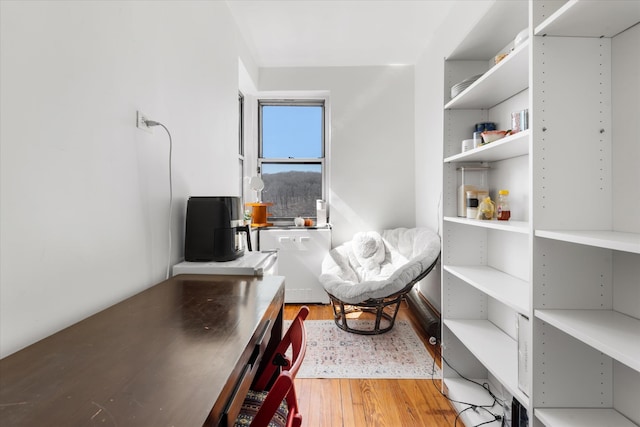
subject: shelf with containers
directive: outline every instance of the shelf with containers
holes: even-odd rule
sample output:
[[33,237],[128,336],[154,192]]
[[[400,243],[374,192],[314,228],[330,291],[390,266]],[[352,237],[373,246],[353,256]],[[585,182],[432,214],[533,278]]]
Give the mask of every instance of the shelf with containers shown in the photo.
[[[487,392],[460,377],[479,378],[506,397],[513,396],[527,409],[531,426],[640,426],[640,266],[639,182],[640,88],[640,1],[492,1],[482,17],[445,61],[442,232],[442,339],[444,363],[444,386],[457,400],[478,402]],[[485,186],[494,201],[500,188],[510,189],[512,219],[505,222],[470,219],[459,209],[461,184]],[[465,152],[461,141],[471,138],[474,123],[496,122],[498,129],[509,129],[510,112],[529,110],[529,129]],[[529,39],[511,51],[509,41],[524,27],[529,27]],[[451,100],[450,88],[466,78],[482,75]],[[491,61],[498,51],[511,52],[495,66]],[[463,420],[472,426],[485,421],[462,415]],[[461,179],[462,168],[470,172]]]
[[[472,139],[476,123],[494,122],[498,130],[511,130],[511,114],[530,108],[529,91],[530,46],[528,39],[514,47],[514,38],[528,26],[528,2],[498,2],[493,3],[456,49],[445,59],[442,229],[443,242],[442,261],[442,342],[444,387],[455,400],[478,404],[490,398],[486,390],[461,378],[473,378],[481,384],[488,384],[491,391],[510,403],[513,397],[525,408],[530,409],[530,400],[519,378],[518,318],[531,316],[531,274],[530,169],[529,160],[531,131],[523,130],[496,141],[463,152],[463,140]],[[467,184],[487,192],[492,201],[496,202],[499,190],[508,188],[512,215],[509,221],[483,220],[467,217],[462,197]],[[455,404],[462,419],[468,426],[493,420],[489,414],[464,409],[468,406]],[[479,78],[452,99],[451,88],[466,79],[481,74]],[[507,56],[496,64],[493,59],[501,52],[508,52]],[[494,414],[503,415],[502,404],[491,409]],[[498,419],[488,425],[502,425]]]
[[534,231],[532,261],[532,309],[532,398],[536,425],[555,426],[584,425],[630,426],[640,424],[640,297],[640,224],[637,214],[640,148],[638,143],[640,107],[640,57],[637,48],[640,43],[640,1],[575,1],[562,2],[532,2],[532,116],[536,118],[532,130],[532,224]]
[[483,109],[487,107],[496,105],[527,88],[528,84],[528,69],[529,65],[528,44],[528,39],[512,51],[509,55],[486,71],[472,84],[445,105],[444,109]]
[[509,159],[520,156],[527,155],[529,151],[529,142],[530,130],[525,130],[505,137],[497,141],[478,147],[471,150],[452,155],[444,159],[444,163],[473,162],[490,162]]

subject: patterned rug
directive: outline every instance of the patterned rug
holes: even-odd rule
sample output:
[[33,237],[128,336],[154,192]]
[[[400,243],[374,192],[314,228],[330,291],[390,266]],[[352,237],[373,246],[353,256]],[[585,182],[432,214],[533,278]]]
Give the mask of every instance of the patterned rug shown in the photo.
[[[338,328],[332,320],[306,320],[305,325],[307,332],[307,351],[302,365],[297,375],[298,378],[341,378],[364,379],[422,379],[441,378],[441,372],[408,321],[397,320],[393,329],[385,334],[367,336],[345,332]],[[350,320],[350,322],[372,322],[365,320]]]

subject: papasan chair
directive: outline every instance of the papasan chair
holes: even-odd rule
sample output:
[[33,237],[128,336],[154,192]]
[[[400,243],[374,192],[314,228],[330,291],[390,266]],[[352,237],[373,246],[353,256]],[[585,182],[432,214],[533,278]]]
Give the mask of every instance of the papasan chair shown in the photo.
[[[395,228],[380,233],[373,231],[356,233],[351,240],[331,250],[323,260],[320,281],[330,298],[333,309],[335,323],[339,328],[349,332],[366,335],[380,334],[392,330],[403,298],[409,291],[435,267],[440,253],[440,237],[428,228]],[[365,322],[357,327],[352,323],[348,323],[347,315],[356,312],[368,312],[376,315],[373,324]]]

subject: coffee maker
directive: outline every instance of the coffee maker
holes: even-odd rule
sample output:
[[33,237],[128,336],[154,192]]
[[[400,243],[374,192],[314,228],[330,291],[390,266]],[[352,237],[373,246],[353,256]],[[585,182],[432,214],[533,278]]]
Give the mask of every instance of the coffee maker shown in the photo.
[[242,205],[240,197],[224,197],[189,197],[187,205],[185,239],[185,260],[198,262],[217,261],[230,261],[244,255],[244,247],[243,234],[246,235],[247,243],[246,247],[251,252],[251,245],[249,227],[244,224]]

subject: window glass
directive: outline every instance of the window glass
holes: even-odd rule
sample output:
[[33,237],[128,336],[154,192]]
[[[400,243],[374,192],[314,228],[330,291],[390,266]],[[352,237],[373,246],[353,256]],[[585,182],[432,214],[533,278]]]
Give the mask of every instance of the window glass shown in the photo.
[[316,200],[322,199],[322,164],[276,163],[270,163],[262,162],[262,178],[265,184],[265,188],[262,192],[262,200],[274,203],[268,210],[275,218],[286,218],[299,216],[306,217],[316,217]]
[[324,184],[325,151],[324,128],[324,101],[294,100],[260,100],[259,105],[259,120],[260,126],[258,167],[265,186],[262,195],[262,201],[274,204],[268,209],[272,219],[289,219],[299,216],[316,218],[316,200],[324,198],[325,191]]
[[322,142],[323,134],[323,106],[319,105],[312,106],[300,105],[262,105],[262,158],[319,158],[323,156]]

